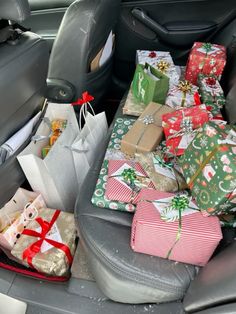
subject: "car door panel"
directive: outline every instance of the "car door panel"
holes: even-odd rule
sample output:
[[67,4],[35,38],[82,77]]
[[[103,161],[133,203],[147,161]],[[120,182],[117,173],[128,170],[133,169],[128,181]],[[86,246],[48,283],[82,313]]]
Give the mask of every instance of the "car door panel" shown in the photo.
[[[235,18],[235,0],[229,0],[225,1],[219,0],[144,0],[137,1],[127,0],[123,0],[120,20],[117,28],[115,70],[116,76],[125,82],[131,79],[134,69],[135,54],[137,49],[170,51],[176,64],[184,64],[188,53],[194,41],[201,41],[214,40],[214,35],[222,29]],[[129,45],[125,45],[128,41]]]

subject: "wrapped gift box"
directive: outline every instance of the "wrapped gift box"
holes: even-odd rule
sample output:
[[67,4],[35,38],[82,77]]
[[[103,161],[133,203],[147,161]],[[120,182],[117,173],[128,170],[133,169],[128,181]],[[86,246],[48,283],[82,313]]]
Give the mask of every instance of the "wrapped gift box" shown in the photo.
[[198,87],[194,85],[187,81],[180,81],[179,83],[171,87],[168,93],[166,101],[166,105],[175,109],[176,110],[180,109],[184,107],[191,107],[195,105],[199,105],[201,104],[200,97],[198,91]]
[[187,263],[195,265],[204,266],[209,260],[222,237],[220,223],[218,217],[204,217],[201,213],[197,211],[197,206],[191,201],[182,209],[180,222],[179,217],[179,211],[172,205],[175,194],[151,190],[143,190],[138,197],[143,201],[139,202],[132,223],[131,242],[131,246],[134,251],[138,252],[170,259],[175,261]]
[[135,119],[125,118],[117,118],[114,125],[110,140],[108,145],[108,149],[112,149],[119,150],[121,149],[121,141],[123,137],[132,127],[136,120]]
[[156,146],[159,144],[163,137],[163,131],[161,126],[162,124],[162,115],[174,111],[172,108],[158,104],[154,103],[150,103],[140,117],[134,124],[128,132],[123,138],[121,142],[121,151],[133,157],[136,152],[147,152],[155,150]]
[[151,101],[156,102],[164,105],[169,87],[169,78],[164,74],[146,63],[145,65],[137,64],[134,76],[131,87],[132,93],[138,102],[148,105]]
[[150,179],[139,163],[134,162],[130,161],[118,160],[110,160],[108,166],[108,179],[106,187],[106,191],[105,195],[109,200],[118,201],[122,202],[136,204],[136,199],[143,188],[154,188],[154,186]]
[[219,216],[221,227],[228,228],[236,228],[236,207],[235,207],[233,212],[229,214],[223,214]]
[[98,179],[96,185],[94,193],[91,200],[92,204],[99,207],[104,208],[115,210],[131,212],[134,212],[136,208],[134,204],[129,204],[122,202],[112,201],[107,198],[105,194],[107,184],[108,174],[108,160],[104,160],[102,165]]
[[221,87],[219,82],[216,77],[212,75],[208,76],[203,74],[199,74],[198,78],[198,82],[201,98],[203,103],[207,105],[208,111],[210,108],[211,114],[212,112],[213,117],[219,114],[220,113],[220,109],[225,105],[225,99],[222,87]]
[[29,203],[25,204],[25,205],[22,212],[14,222],[0,234],[0,246],[8,250],[11,250],[23,231],[29,223],[31,221],[36,217],[40,208],[45,208],[46,206],[42,196],[39,194],[36,198]]
[[73,214],[47,208],[43,208],[38,211],[38,217],[29,223],[26,230],[24,230],[14,246],[11,252],[23,265],[33,268],[42,273],[53,276],[63,276],[68,274],[69,268],[72,263],[75,247],[76,231],[74,218]]
[[136,59],[136,63],[139,64],[145,65],[146,63],[157,69],[169,77],[170,81],[170,85],[177,84],[179,80],[179,76],[180,76],[177,72],[172,58],[169,52],[159,51],[158,51],[137,50]]
[[193,84],[197,84],[198,75],[201,73],[208,75],[214,74],[216,77],[220,79],[224,69],[226,62],[226,48],[223,46],[209,43],[195,42],[190,53],[186,69],[185,79],[190,81]]
[[172,192],[176,192],[187,188],[186,181],[178,170],[175,161],[165,161],[162,153],[160,152],[156,152],[141,154],[135,154],[135,158],[140,164],[146,172],[150,178],[154,185],[157,190],[161,191]]
[[145,110],[146,106],[143,102],[138,101],[134,96],[130,87],[124,106],[123,109],[123,114],[126,115],[137,116],[137,117],[141,115],[144,110]]
[[190,189],[198,205],[201,209],[209,214],[229,213],[235,206],[236,200],[236,133],[234,129],[227,125],[218,125],[212,122],[210,122],[204,126],[202,132],[198,133],[186,150],[183,156],[179,159],[179,163],[182,169],[183,174]]

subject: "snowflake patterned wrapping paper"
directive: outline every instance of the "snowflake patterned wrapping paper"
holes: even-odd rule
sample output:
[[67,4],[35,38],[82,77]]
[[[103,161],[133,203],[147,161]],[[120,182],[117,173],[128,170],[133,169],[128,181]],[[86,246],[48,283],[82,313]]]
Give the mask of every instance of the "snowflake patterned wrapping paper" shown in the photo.
[[76,230],[75,226],[74,215],[70,213],[47,208],[42,208],[38,210],[38,217],[34,220],[30,222],[19,238],[11,251],[12,255],[18,259],[20,263],[28,267],[34,268],[41,273],[52,276],[64,276],[68,274],[69,268],[72,262],[75,249]]
[[100,171],[99,177],[97,181],[94,193],[91,200],[92,204],[99,207],[104,208],[115,210],[131,212],[134,212],[136,207],[132,204],[128,204],[123,202],[112,201],[108,199],[107,198],[105,194],[107,184],[108,174],[108,160],[104,160]]
[[170,81],[170,85],[177,84],[179,80],[179,75],[176,70],[173,60],[169,52],[159,51],[158,51],[137,50],[136,57],[136,63],[139,64],[145,65],[146,63],[150,65],[163,73],[167,76],[168,76]]
[[183,109],[183,107],[191,107],[195,105],[199,105],[201,104],[200,97],[198,91],[198,87],[194,85],[187,81],[180,81],[179,83],[171,87],[169,90],[166,101],[166,105],[176,110],[181,109]]
[[171,192],[175,192],[186,189],[187,187],[186,181],[177,169],[175,163],[170,161],[168,162],[164,161],[163,156],[161,152],[155,152],[143,154],[135,154],[135,160],[140,163],[140,164],[146,172],[149,177],[153,183],[156,189],[160,191]]
[[203,74],[199,74],[198,79],[198,84],[202,101],[207,107],[208,110],[212,113],[213,117],[217,116],[221,113],[220,110],[225,104],[225,99],[222,87],[221,87],[219,82],[215,76],[214,75],[210,75],[208,76]]
[[162,124],[166,138],[166,145],[168,148],[168,152],[176,156],[182,155],[195,136],[196,132],[195,130],[199,129],[205,123],[209,121],[209,113],[206,109],[205,105],[200,105],[202,106],[198,106],[177,110],[172,113],[166,114],[162,116]]
[[190,81],[193,84],[197,85],[198,74],[202,73],[207,75],[214,74],[219,80],[223,72],[226,62],[226,48],[223,46],[209,43],[195,42],[191,50],[187,64],[186,69],[185,79]]
[[182,169],[183,174],[197,204],[201,210],[208,214],[212,215],[224,213],[228,213],[235,207],[236,199],[236,142],[236,133],[230,125],[217,125],[212,122],[205,124],[202,132],[198,133],[186,150],[183,156],[179,159],[179,163]]
[[131,86],[132,93],[136,99],[138,101],[147,105],[151,102],[156,102],[164,105],[169,88],[169,78],[164,74],[151,66],[147,64],[144,65],[138,64],[135,71],[133,80]]
[[146,152],[153,151],[161,141],[163,137],[163,130],[161,126],[162,124],[162,115],[168,113],[173,112],[173,109],[163,105],[158,104],[151,102],[142,114],[136,121],[132,127],[129,131],[123,138],[121,142],[121,151],[133,157],[136,152]]
[[144,188],[154,188],[153,184],[140,164],[132,161],[118,160],[110,160],[108,166],[108,178],[107,182],[105,195],[109,200],[113,200],[127,203],[136,204],[136,200],[140,192]]
[[139,202],[132,222],[131,243],[132,249],[136,252],[157,256],[164,258],[168,258],[175,261],[187,263],[195,265],[203,266],[208,262],[219,242],[222,238],[222,234],[218,217],[204,217],[201,213],[197,211],[197,206],[191,201],[181,213],[181,224],[179,218],[179,212],[175,209],[170,207],[172,200],[176,195],[175,194],[151,190],[142,190],[138,198],[144,201]]

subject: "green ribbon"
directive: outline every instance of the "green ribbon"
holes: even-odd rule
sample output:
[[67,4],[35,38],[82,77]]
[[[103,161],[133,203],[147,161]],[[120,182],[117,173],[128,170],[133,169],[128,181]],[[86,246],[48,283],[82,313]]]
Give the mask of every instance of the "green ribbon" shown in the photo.
[[202,47],[206,52],[207,55],[211,50],[212,52],[212,44],[210,43],[203,43]]
[[173,170],[173,164],[170,162],[165,162],[159,155],[155,155],[153,156],[155,160],[154,163],[154,165],[157,164],[162,167],[165,168],[169,168],[167,169]]
[[[167,254],[166,258],[169,259],[170,256],[175,246],[180,239],[182,230],[182,213],[187,209],[199,210],[197,209],[189,206],[190,202],[190,200],[189,196],[185,195],[177,195],[172,198],[172,199],[169,206],[164,209],[161,214],[161,219],[167,222],[173,222],[177,220],[179,221],[177,234],[176,237],[175,241],[170,249]],[[178,211],[178,215],[177,216],[170,219],[167,215],[167,214],[172,211],[174,210]],[[153,201],[151,202],[158,203],[167,204],[167,202],[162,202],[158,200],[159,201]]]

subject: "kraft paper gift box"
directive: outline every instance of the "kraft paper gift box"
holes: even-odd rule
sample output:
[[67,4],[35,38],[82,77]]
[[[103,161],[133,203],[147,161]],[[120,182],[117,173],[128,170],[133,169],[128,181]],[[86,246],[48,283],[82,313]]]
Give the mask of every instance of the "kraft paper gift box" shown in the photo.
[[172,86],[169,91],[167,97],[166,102],[165,104],[170,107],[175,109],[176,110],[188,107],[190,107],[201,104],[200,96],[198,92],[198,87],[194,85],[187,81],[180,81],[179,83]]
[[109,200],[105,195],[108,177],[108,165],[109,161],[108,160],[104,160],[101,168],[94,192],[91,200],[92,204],[98,207],[121,211],[134,212],[136,208],[134,204],[129,203],[129,204],[123,202],[113,201]]
[[108,178],[107,182],[105,195],[107,199],[115,201],[120,201],[120,202],[136,204],[136,200],[140,192],[144,188],[154,188],[154,186],[150,179],[139,163],[131,161],[119,160],[109,160],[108,169]]
[[186,69],[185,79],[190,81],[193,84],[197,84],[198,75],[201,73],[208,75],[214,74],[219,80],[223,72],[226,62],[226,48],[223,46],[215,44],[199,42],[195,42],[191,50],[187,64]]
[[135,154],[135,160],[140,163],[140,164],[146,172],[150,178],[154,185],[156,189],[160,191],[171,192],[175,192],[186,189],[187,185],[185,180],[179,170],[178,166],[174,160],[170,161],[165,161],[163,155],[161,151],[142,154],[144,153],[139,154]]
[[218,115],[220,113],[220,109],[225,105],[225,99],[223,90],[219,82],[215,76],[214,75],[210,75],[208,76],[203,74],[199,74],[198,78],[198,82],[201,98],[203,103],[207,106],[208,110],[212,113],[213,117]]
[[177,84],[179,80],[180,75],[177,71],[172,58],[169,52],[161,51],[160,51],[159,51],[137,50],[136,57],[136,63],[139,64],[145,65],[146,63],[150,65],[158,70],[168,76],[170,81],[170,85]]
[[228,213],[235,208],[236,200],[236,133],[232,126],[226,125],[218,125],[212,122],[210,122],[204,126],[202,132],[198,133],[186,150],[184,154],[179,160],[180,167],[188,185],[191,190],[192,194],[201,210],[207,214],[214,215],[224,213]]
[[145,65],[137,64],[133,80],[131,85],[131,89],[133,94],[137,101],[147,106],[151,101],[156,102],[164,105],[169,87],[169,78],[164,74],[146,63]]
[[36,217],[40,208],[45,208],[46,206],[42,196],[35,193],[37,197],[29,202],[25,203],[25,204],[20,214],[10,226],[5,229],[1,234],[0,232],[0,247],[1,247],[10,251],[13,247],[19,237],[28,224]]
[[218,217],[205,217],[199,212],[197,205],[186,196],[176,196],[176,194],[169,193],[151,190],[142,190],[139,196],[140,201],[137,206],[136,212],[133,218],[131,236],[131,247],[136,252],[157,256],[180,262],[201,266],[203,266],[207,264],[218,244],[222,238],[222,234]]
[[155,150],[155,149],[162,139],[163,137],[163,131],[161,126],[162,124],[162,115],[175,111],[171,108],[158,104],[154,103],[150,103],[140,117],[134,124],[132,128],[129,131],[123,138],[121,142],[121,151],[131,156],[138,152],[147,152]]
[[68,274],[70,265],[72,264],[75,247],[76,231],[74,217],[73,213],[68,213],[57,210],[47,208],[43,208],[38,211],[38,217],[29,223],[26,230],[24,230],[11,251],[12,255],[18,259],[25,266],[35,269],[41,273],[52,276],[64,276]]
[[197,131],[205,123],[209,121],[209,113],[206,109],[206,105],[200,105],[202,106],[197,106],[184,109],[178,110],[172,113],[166,114],[162,116],[162,124],[166,138],[166,145],[168,148],[169,153],[178,156],[183,154],[185,150],[194,138]]

